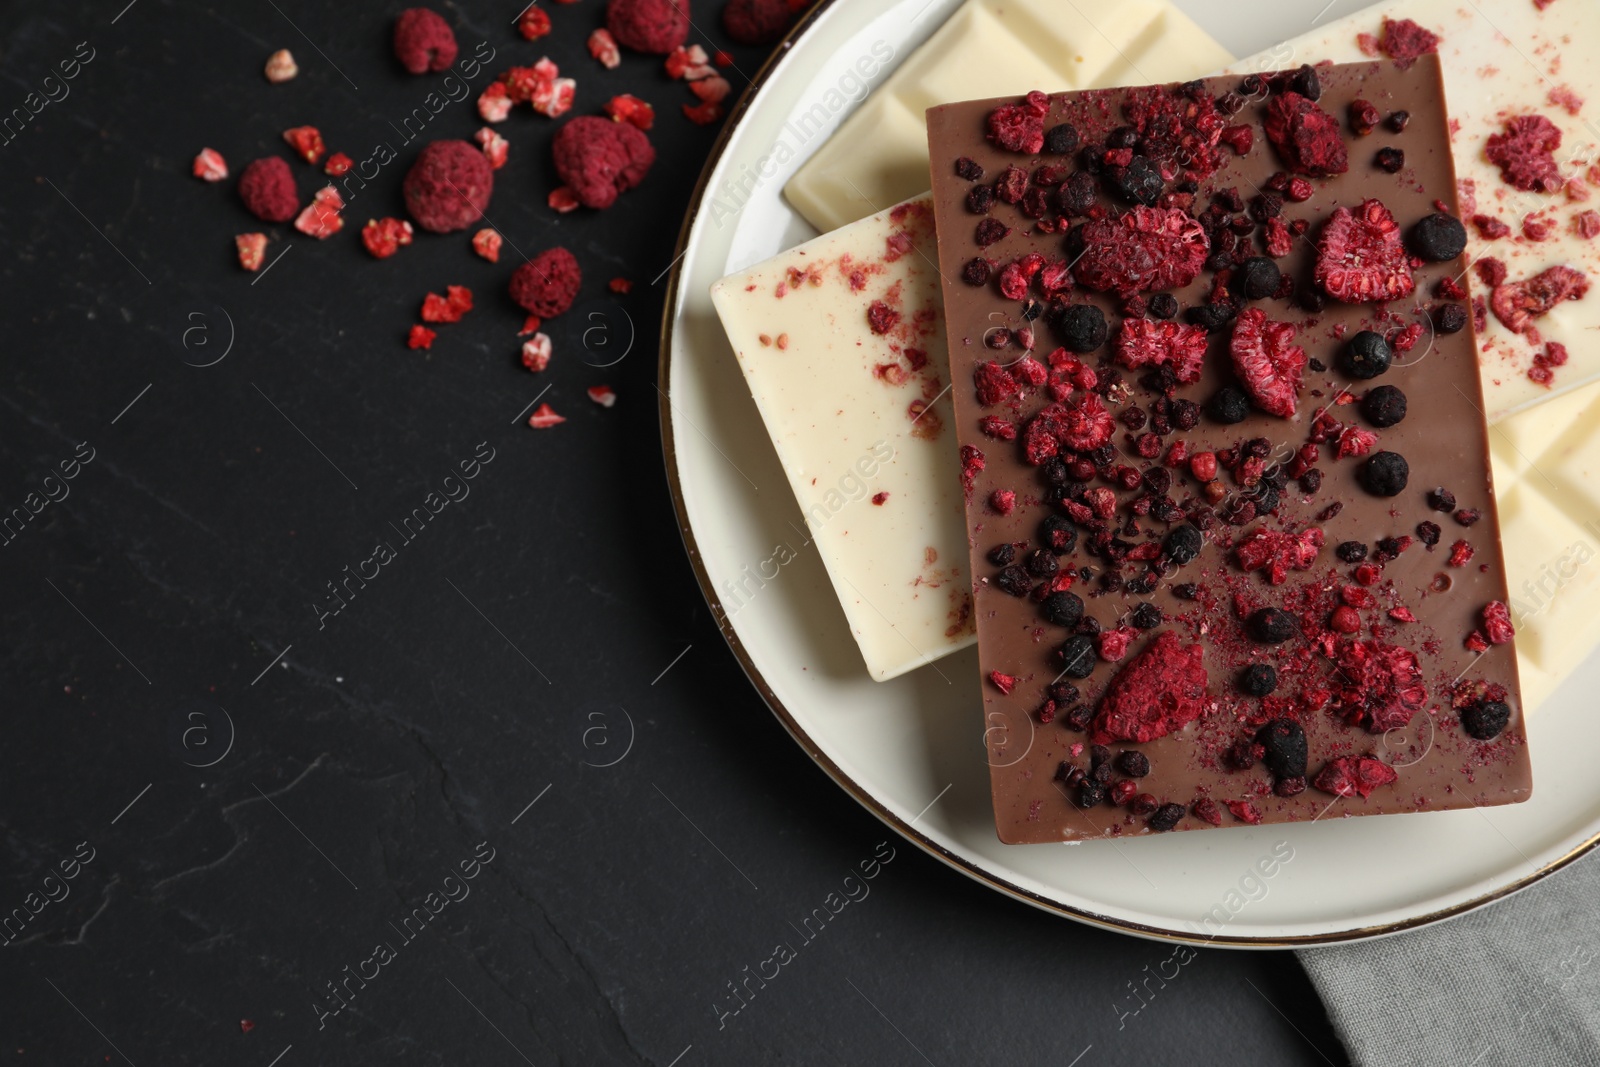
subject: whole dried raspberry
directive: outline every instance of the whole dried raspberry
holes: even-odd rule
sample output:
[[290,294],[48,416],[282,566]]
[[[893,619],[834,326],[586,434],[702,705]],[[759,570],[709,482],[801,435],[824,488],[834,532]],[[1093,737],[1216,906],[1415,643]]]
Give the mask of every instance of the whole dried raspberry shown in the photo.
[[1201,273],[1210,251],[1210,241],[1199,221],[1180,209],[1137,206],[1117,218],[1092,220],[1077,231],[1084,247],[1073,268],[1077,282],[1095,291],[1112,291],[1125,298],[1147,291],[1165,291],[1189,285]]
[[1486,149],[1486,156],[1501,169],[1503,179],[1514,187],[1526,191],[1555,192],[1565,183],[1553,152],[1562,144],[1562,132],[1550,120],[1541,115],[1533,114],[1506,119],[1504,132],[1489,137]]
[[245,207],[254,215],[265,222],[282,223],[294,217],[298,210],[298,197],[293,176],[287,162],[280,157],[266,157],[250,162],[241,173],[238,188]]
[[1348,152],[1341,136],[1338,122],[1315,102],[1291,90],[1269,101],[1264,125],[1267,137],[1291,171],[1308,176],[1323,177],[1345,173],[1348,169]]
[[393,36],[394,54],[403,67],[411,74],[437,73],[448,69],[456,60],[458,47],[454,33],[443,17],[427,8],[411,8],[402,12],[396,21]]
[[458,231],[477,221],[489,204],[493,193],[493,168],[482,152],[468,142],[459,140],[441,140],[430,143],[422,150],[403,181],[402,188],[407,208],[412,217],[423,229],[438,233]]
[[1116,361],[1122,366],[1133,369],[1149,366],[1171,366],[1179,384],[1191,384],[1199,380],[1208,344],[1208,335],[1202,327],[1170,321],[1165,322],[1139,318],[1127,318],[1122,321],[1115,344]]
[[729,0],[722,12],[722,22],[729,36],[739,43],[749,45],[769,45],[782,37],[795,10],[787,0]]
[[1494,289],[1490,299],[1490,305],[1496,316],[1508,329],[1516,333],[1537,335],[1531,321],[1547,313],[1562,301],[1582,299],[1591,284],[1584,273],[1568,266],[1554,266],[1533,277],[1521,282],[1501,284]]
[[1184,645],[1173,631],[1162,631],[1111,681],[1088,732],[1092,742],[1103,744],[1112,741],[1146,742],[1163,736],[1198,718],[1203,710],[1207,678],[1201,645]]
[[621,193],[640,184],[655,160],[655,152],[645,134],[634,126],[615,122],[596,116],[583,116],[569,121],[556,136],[552,149],[556,168],[563,182],[584,206],[599,209],[610,207]]
[[1087,393],[1073,396],[1066,403],[1053,403],[1038,412],[1026,425],[1023,434],[1025,456],[1030,464],[1037,466],[1064,451],[1088,452],[1105,445],[1111,438],[1116,424],[1097,394]]
[[1264,311],[1252,308],[1241,313],[1236,321],[1230,345],[1233,368],[1259,408],[1271,414],[1286,418],[1294,416],[1307,357],[1303,348],[1292,344],[1297,330],[1292,324],[1268,320]]
[[1416,286],[1399,227],[1392,214],[1380,200],[1372,199],[1363,202],[1355,211],[1340,206],[1331,214],[1318,239],[1314,278],[1330,296],[1348,304],[1392,300],[1410,295]]
[[1329,762],[1318,773],[1311,783],[1318,789],[1340,797],[1357,796],[1367,798],[1377,787],[1395,782],[1399,776],[1393,768],[1377,759],[1366,757],[1343,757]]
[[1044,146],[1044,119],[1048,112],[1049,98],[1044,92],[1034,91],[1027,94],[1022,103],[1000,106],[991,111],[986,120],[986,136],[990,142],[1007,151],[1028,154],[1038,154]]
[[411,244],[413,239],[413,229],[410,223],[399,219],[387,217],[379,220],[371,220],[362,228],[361,237],[364,246],[374,258],[383,259],[395,254],[399,247]]
[[667,55],[685,44],[690,28],[690,0],[610,0],[606,9],[606,27],[618,43],[635,51],[648,54]]
[[581,285],[582,275],[577,259],[566,249],[558,246],[542,252],[517,269],[512,275],[509,285],[510,294],[515,303],[529,312],[545,319],[554,317],[568,310],[575,299]]

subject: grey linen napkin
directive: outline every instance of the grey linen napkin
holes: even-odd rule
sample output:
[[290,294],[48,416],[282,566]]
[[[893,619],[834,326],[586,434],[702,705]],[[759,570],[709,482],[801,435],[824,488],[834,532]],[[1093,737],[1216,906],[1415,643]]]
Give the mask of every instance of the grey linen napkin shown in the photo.
[[1600,933],[1594,921],[1600,909],[1600,856],[1592,854],[1509,899],[1459,918],[1414,932],[1362,943],[1304,950],[1297,952],[1325,1006],[1356,1067],[1487,1067],[1510,1064],[1562,1067],[1600,1064]]

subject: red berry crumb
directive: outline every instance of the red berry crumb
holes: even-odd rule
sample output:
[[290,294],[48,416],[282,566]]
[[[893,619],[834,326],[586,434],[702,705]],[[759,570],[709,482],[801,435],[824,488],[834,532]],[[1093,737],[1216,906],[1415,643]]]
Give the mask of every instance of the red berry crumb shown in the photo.
[[1015,492],[1010,490],[995,490],[990,496],[990,507],[997,513],[1003,515],[1009,514],[1014,510],[1016,498]]
[[521,362],[526,369],[533,373],[543,372],[549,365],[552,353],[552,342],[550,337],[542,332],[537,332],[523,344],[521,350]]
[[228,176],[228,169],[225,160],[216,150],[206,147],[197,154],[193,163],[193,176],[208,182],[224,181]]
[[1185,646],[1173,631],[1162,631],[1112,680],[1091,724],[1090,739],[1099,744],[1115,741],[1147,742],[1163,736],[1199,717],[1204,704],[1207,676],[1200,644]]
[[1393,60],[1400,69],[1407,69],[1422,55],[1436,52],[1441,38],[1410,19],[1393,20],[1385,18],[1383,26],[1383,35],[1380,44],[1383,52]]
[[325,152],[325,146],[321,135],[317,128],[312,126],[301,126],[284,131],[283,138],[307,163],[316,164]]
[[871,497],[872,503],[876,506],[883,506],[891,495],[886,491],[880,491]]
[[549,15],[535,3],[530,3],[518,18],[517,23],[517,29],[524,38],[531,41],[544,37],[550,33],[552,27]]
[[1266,569],[1269,584],[1278,585],[1286,581],[1290,570],[1307,570],[1313,565],[1325,540],[1322,530],[1314,528],[1305,531],[1297,536],[1281,531],[1258,527],[1238,544],[1235,552],[1240,568],[1247,572]]
[[1263,820],[1259,811],[1251,802],[1242,800],[1230,800],[1225,802],[1228,809],[1236,818],[1250,825],[1257,825]]
[[1203,327],[1172,321],[1159,321],[1141,318],[1126,318],[1122,321],[1115,343],[1116,361],[1129,369],[1170,365],[1179,384],[1191,384],[1199,380],[1209,339]]
[[1010,694],[1014,688],[1016,680],[1014,676],[997,671],[990,671],[988,677],[991,683],[1003,694]]
[[1496,317],[1512,332],[1524,334],[1537,343],[1537,331],[1532,324],[1532,320],[1545,314],[1563,301],[1582,299],[1591,284],[1586,274],[1571,267],[1558,265],[1522,282],[1498,284],[1490,296],[1490,305]]
[[499,254],[504,239],[495,229],[486,227],[477,231],[473,236],[471,242],[474,252],[482,258],[491,263],[498,262]]
[[1318,789],[1342,797],[1354,796],[1367,797],[1377,788],[1395,781],[1399,777],[1393,768],[1379,760],[1368,757],[1344,757],[1331,761],[1320,770],[1311,783]]
[[413,325],[408,333],[407,346],[411,349],[430,349],[432,343],[436,337],[436,332],[421,325]]
[[383,259],[393,255],[402,246],[412,244],[414,232],[410,222],[392,217],[376,220],[371,220],[362,228],[361,237],[364,246],[374,258]]
[[1272,99],[1268,106],[1265,121],[1265,133],[1291,171],[1302,175],[1322,177],[1345,173],[1348,169],[1348,153],[1340,133],[1338,122],[1315,102],[1296,92],[1287,91]]
[[1049,97],[1038,90],[1028,93],[1021,103],[1001,106],[991,111],[986,122],[986,136],[996,146],[1008,151],[1032,155],[1040,152],[1044,145],[1044,120],[1048,112]]
[[261,233],[238,234],[235,239],[238,258],[242,268],[248,271],[258,271],[262,265],[267,239],[266,235]]
[[1500,601],[1491,601],[1482,609],[1483,630],[1490,643],[1498,645],[1510,642],[1514,636],[1514,630],[1507,605]]
[[536,429],[542,429],[551,428],[566,421],[565,417],[561,416],[554,411],[548,403],[540,403],[529,418],[529,426]]
[[650,130],[654,122],[654,109],[650,104],[631,94],[622,94],[611,99],[605,106],[605,113],[615,121],[625,122],[642,130]]

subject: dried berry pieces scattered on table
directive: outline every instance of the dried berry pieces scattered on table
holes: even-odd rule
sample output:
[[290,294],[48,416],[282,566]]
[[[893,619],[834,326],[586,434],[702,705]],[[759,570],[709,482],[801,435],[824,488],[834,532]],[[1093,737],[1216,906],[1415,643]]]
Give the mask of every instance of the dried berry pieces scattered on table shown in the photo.
[[655,158],[654,150],[645,134],[635,126],[616,122],[595,116],[583,116],[569,121],[556,136],[552,150],[557,171],[566,188],[585,206],[600,209],[611,206],[621,193],[638,185],[648,172]]
[[449,24],[442,16],[427,8],[411,8],[402,12],[395,22],[393,37],[394,54],[404,68],[412,74],[438,73],[448,69],[456,60],[458,52],[457,40]]
[[691,23],[689,0],[609,0],[605,13],[606,29],[621,46],[641,53],[665,55],[684,45],[687,39]]
[[432,232],[443,233],[461,230],[479,220],[491,201],[494,184],[492,166],[482,153],[470,143],[462,140],[442,140],[432,142],[424,148],[405,177],[402,188],[408,211],[419,226]]
[[546,319],[560,315],[570,308],[581,286],[582,274],[576,257],[565,248],[555,247],[541,253],[518,268],[511,277],[509,289],[513,301],[529,312]]
[[293,218],[300,208],[293,175],[287,162],[280,157],[273,156],[256,160],[247,165],[241,173],[238,185],[240,195],[246,209],[262,221],[276,223],[285,222]]

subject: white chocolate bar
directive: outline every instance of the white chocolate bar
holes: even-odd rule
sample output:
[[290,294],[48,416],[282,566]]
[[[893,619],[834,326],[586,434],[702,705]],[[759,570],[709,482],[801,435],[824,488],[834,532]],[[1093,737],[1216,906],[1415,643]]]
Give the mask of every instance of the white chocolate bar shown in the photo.
[[1208,74],[1232,58],[1179,10],[1161,0],[968,0],[856,110],[790,181],[784,191],[791,204],[821,232],[827,232],[928,190],[929,178],[924,112],[928,107],[954,100],[1023,94],[1034,89],[1060,91],[1179,81]]

